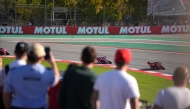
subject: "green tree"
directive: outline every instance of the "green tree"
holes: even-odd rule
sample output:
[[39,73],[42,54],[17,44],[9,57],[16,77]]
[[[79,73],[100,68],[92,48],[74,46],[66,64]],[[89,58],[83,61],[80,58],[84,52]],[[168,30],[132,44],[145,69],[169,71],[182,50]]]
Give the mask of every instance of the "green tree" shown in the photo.
[[131,10],[126,9],[128,8],[128,5],[129,1],[127,0],[92,0],[95,5],[96,11],[96,13],[103,12],[101,13],[105,14],[106,18],[109,19],[113,19],[117,21],[119,21],[123,19],[124,14],[128,13]]
[[[42,0],[13,0],[16,6],[18,6],[15,11],[16,11],[17,15],[18,14],[17,18],[23,20],[21,19],[27,20],[32,19],[36,16],[37,18],[38,14],[36,14],[40,11],[41,11],[42,8],[38,7],[42,4]],[[24,6],[25,5],[27,6]]]
[[[147,9],[146,7],[147,5],[147,0],[92,0],[92,1],[95,5],[96,11],[97,13],[101,12],[105,14],[105,20],[113,19],[115,21],[119,21],[123,20],[125,15],[127,14],[129,15],[133,15],[130,17],[134,17],[138,18],[139,17],[141,19],[145,18]],[[141,16],[143,17],[140,17]]]
[[132,13],[131,13],[133,18],[131,19],[135,19],[132,21],[145,21],[147,18],[147,0],[134,0],[130,1],[130,2],[132,9]]
[[[132,15],[132,19],[146,19],[147,10],[147,0],[53,0],[55,1],[54,6],[57,7],[67,7],[70,9],[75,10],[76,8],[77,14],[77,19],[78,23],[86,22],[91,24],[92,23],[102,23],[103,19],[109,22],[120,21],[124,20],[124,16],[127,14]],[[44,10],[43,8],[39,8],[40,5],[44,5],[45,4],[45,0],[2,0],[2,4],[1,11],[10,12],[15,13],[15,10],[17,15],[17,19],[22,20],[34,19],[39,17],[43,18],[44,14]],[[48,9],[51,9],[52,5],[52,0],[46,0],[46,4]],[[17,5],[25,5],[23,4],[28,4],[28,6],[26,7],[18,7],[17,6],[16,11],[14,6]],[[32,7],[32,5],[36,5],[38,7]]]

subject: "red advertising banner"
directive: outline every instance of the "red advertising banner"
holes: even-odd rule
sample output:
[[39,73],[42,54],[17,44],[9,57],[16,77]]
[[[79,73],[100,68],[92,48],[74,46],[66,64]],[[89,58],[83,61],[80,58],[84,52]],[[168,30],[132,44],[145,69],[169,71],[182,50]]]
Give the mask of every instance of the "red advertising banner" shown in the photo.
[[190,33],[190,25],[179,25],[175,26],[138,26],[120,27],[89,27],[77,27],[53,26],[0,26],[0,34],[53,34],[62,35],[66,34],[75,35],[82,35],[80,34],[89,35],[93,35],[97,34],[101,35],[109,35],[107,34],[115,35],[113,34],[118,35],[129,34],[133,35],[142,34],[167,34],[186,33]]

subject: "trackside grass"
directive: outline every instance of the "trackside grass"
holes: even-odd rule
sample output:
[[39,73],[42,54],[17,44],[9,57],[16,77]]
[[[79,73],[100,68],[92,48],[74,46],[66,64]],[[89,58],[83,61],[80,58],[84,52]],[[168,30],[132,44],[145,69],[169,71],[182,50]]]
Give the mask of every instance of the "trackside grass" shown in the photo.
[[[132,71],[128,71],[128,73],[132,75],[137,79],[140,91],[141,97],[140,99],[145,100],[149,102],[153,102],[156,96],[156,95],[160,89],[168,87],[173,85],[172,81],[170,80],[169,80],[162,78],[150,75],[140,73]],[[99,74],[102,74],[104,72],[109,71],[114,69],[105,67],[98,66],[96,66],[92,69]],[[65,71],[68,65],[68,63],[57,62],[58,67],[60,71]],[[15,59],[11,58],[3,58],[3,66],[4,66],[13,61]],[[46,62],[42,62],[42,64],[48,67],[50,65]],[[189,89],[190,88],[190,84],[188,84]]]

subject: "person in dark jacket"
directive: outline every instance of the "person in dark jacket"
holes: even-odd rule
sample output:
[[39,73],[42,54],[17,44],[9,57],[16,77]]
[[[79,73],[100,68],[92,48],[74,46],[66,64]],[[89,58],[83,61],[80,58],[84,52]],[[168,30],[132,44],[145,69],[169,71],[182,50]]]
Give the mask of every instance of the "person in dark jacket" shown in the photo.
[[60,109],[92,109],[92,107],[90,101],[91,95],[93,90],[93,86],[96,80],[97,76],[96,74],[92,69],[94,65],[97,54],[94,48],[90,47],[85,47],[82,52],[82,54],[81,59],[83,63],[82,66],[79,66],[72,68],[67,69],[64,75],[60,88],[58,96],[58,100],[60,107]]
[[[60,80],[58,84],[56,86],[52,87],[48,90],[48,109],[60,109],[58,102],[57,95],[59,91],[62,80],[60,77]],[[77,66],[77,64],[73,63],[69,65],[67,69],[73,68]],[[64,75],[64,73],[62,77],[63,79]]]

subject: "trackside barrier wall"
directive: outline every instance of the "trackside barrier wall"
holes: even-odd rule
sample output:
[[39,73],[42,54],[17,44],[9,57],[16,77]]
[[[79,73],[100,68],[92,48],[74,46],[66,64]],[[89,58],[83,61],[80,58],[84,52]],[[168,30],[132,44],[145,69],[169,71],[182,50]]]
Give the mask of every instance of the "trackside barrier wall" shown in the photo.
[[120,27],[121,26],[115,27],[95,27],[91,26],[85,27],[73,27],[67,26],[69,27],[61,26],[0,26],[0,34],[50,34],[65,35],[63,34],[72,35],[93,35],[97,34],[102,35],[118,35],[129,34],[133,35],[144,34],[167,34],[186,33],[190,33],[190,25],[175,25],[173,26],[138,26]]

